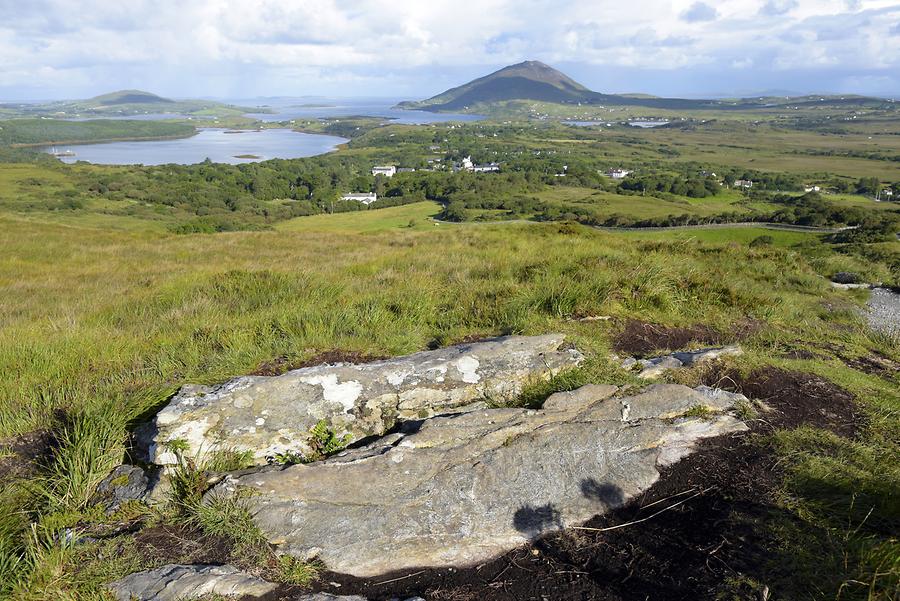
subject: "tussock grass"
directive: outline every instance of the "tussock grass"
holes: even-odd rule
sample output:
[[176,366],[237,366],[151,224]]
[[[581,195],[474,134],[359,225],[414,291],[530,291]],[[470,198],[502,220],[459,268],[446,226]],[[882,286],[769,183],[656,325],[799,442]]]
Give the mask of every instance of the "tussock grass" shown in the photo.
[[[761,249],[715,240],[610,234],[579,227],[563,236],[555,226],[515,224],[393,229],[360,234],[308,231],[178,236],[69,227],[0,216],[0,294],[0,439],[49,428],[60,444],[33,484],[0,492],[0,590],[21,596],[31,589],[54,598],[91,599],[72,564],[84,558],[58,533],[91,516],[85,508],[96,484],[123,458],[126,431],[135,421],[159,408],[184,382],[213,383],[248,372],[277,356],[295,362],[333,348],[373,355],[402,354],[475,336],[564,332],[589,358],[583,366],[529,386],[516,402],[522,406],[539,406],[549,394],[590,382],[624,384],[634,381],[607,359],[616,322],[578,322],[583,315],[606,315],[671,325],[705,324],[727,333],[741,320],[758,320],[765,326],[747,341],[740,365],[777,364],[781,350],[799,345],[819,349],[837,342],[862,355],[874,348],[896,358],[896,347],[868,335],[856,310],[859,301],[831,289],[819,274],[832,263],[786,245],[795,241],[776,233],[774,246]],[[807,524],[826,525],[837,537],[839,516],[847,516],[848,488],[860,488],[855,507],[863,507],[862,498],[877,508],[855,535],[869,543],[833,548],[849,553],[837,581],[884,581],[894,540],[882,528],[897,523],[893,508],[874,502],[895,480],[876,481],[898,437],[897,389],[883,380],[817,360],[803,363],[804,368],[837,379],[873,410],[868,439],[848,446],[804,432],[784,436],[782,450],[796,470],[786,488],[785,503]],[[176,520],[190,520],[205,531],[252,534],[245,507],[200,499],[207,485],[205,470],[226,471],[242,464],[238,454],[185,468]],[[301,581],[307,567],[283,566],[265,550],[245,561],[283,570],[284,581]],[[139,565],[130,554],[120,564],[123,571]],[[879,269],[857,257],[851,266]]]

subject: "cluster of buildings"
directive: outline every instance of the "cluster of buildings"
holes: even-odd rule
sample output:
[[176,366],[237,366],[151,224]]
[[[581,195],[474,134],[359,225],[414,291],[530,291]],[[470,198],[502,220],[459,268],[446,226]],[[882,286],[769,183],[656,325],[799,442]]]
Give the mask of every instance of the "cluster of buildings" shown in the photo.
[[391,165],[386,166],[376,166],[372,168],[371,172],[374,177],[380,175],[388,178],[392,177],[398,173],[408,173],[415,172],[416,168],[398,167]]
[[608,170],[605,174],[608,177],[612,179],[623,179],[630,175],[633,171],[617,168]]
[[367,206],[377,201],[378,198],[376,193],[372,192],[373,193],[353,193],[345,194],[341,196],[341,200],[352,201],[358,202]]
[[[476,164],[472,161],[470,156],[466,156],[458,165],[454,166],[454,171],[465,171],[477,173],[500,172],[500,164],[496,163]],[[398,167],[394,165],[376,165],[370,170],[373,176],[381,176],[386,178],[390,178],[399,173],[410,173],[418,171],[414,168],[402,167]],[[352,201],[358,202],[367,206],[377,201],[377,194],[373,192],[368,193],[346,193],[341,196],[341,200]]]
[[476,164],[471,160],[471,156],[467,156],[453,169],[456,171],[466,171],[478,173],[495,172],[500,172],[500,164],[494,162],[483,164]]
[[894,190],[891,188],[886,188],[879,191],[876,195],[875,200],[880,202],[881,201],[893,201],[894,197]]

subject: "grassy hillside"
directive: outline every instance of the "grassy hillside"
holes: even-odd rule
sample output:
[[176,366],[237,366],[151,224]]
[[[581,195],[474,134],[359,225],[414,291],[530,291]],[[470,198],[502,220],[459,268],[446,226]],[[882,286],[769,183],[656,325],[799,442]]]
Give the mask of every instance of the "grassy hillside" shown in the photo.
[[[71,422],[92,424],[83,436],[68,443],[93,452],[68,472],[67,488],[34,497],[28,488],[5,487],[0,499],[8,509],[0,520],[0,585],[16,599],[98,599],[100,583],[154,563],[135,548],[128,533],[85,546],[68,547],[53,541],[59,529],[76,526],[89,531],[108,519],[87,509],[85,496],[109,466],[122,460],[126,430],[165,402],[181,383],[215,383],[275,360],[288,364],[332,348],[374,355],[405,353],[476,336],[562,331],[589,356],[589,368],[580,375],[590,381],[623,381],[609,357],[613,338],[626,319],[675,326],[703,325],[725,331],[748,320],[756,325],[738,367],[747,370],[765,366],[805,370],[826,375],[856,395],[870,419],[865,436],[822,449],[805,441],[816,431],[778,433],[775,446],[789,464],[781,504],[794,519],[788,531],[778,521],[760,523],[794,560],[788,567],[766,571],[766,584],[781,591],[803,591],[812,584],[833,594],[842,584],[887,600],[899,572],[881,559],[894,548],[889,534],[900,522],[885,504],[862,523],[856,493],[899,485],[897,447],[888,442],[897,431],[898,382],[860,372],[837,358],[877,353],[900,360],[900,346],[869,333],[855,309],[860,299],[831,288],[819,274],[844,265],[845,259],[818,244],[816,236],[776,233],[772,245],[750,248],[747,230],[701,236],[613,234],[559,224],[457,225],[409,229],[397,225],[426,216],[435,207],[424,204],[376,211],[302,218],[283,224],[298,231],[178,236],[0,218],[0,367],[0,439],[11,442],[31,433],[58,432]],[[819,547],[814,559],[803,559],[801,546],[843,532],[845,543]],[[585,323],[573,319],[585,315],[612,315],[613,322]],[[37,540],[27,537],[23,520],[38,520]],[[810,351],[806,359],[784,358],[785,349]],[[860,258],[853,267],[874,273],[881,268]],[[151,523],[168,523],[166,513],[152,517]],[[115,548],[115,562],[98,559]],[[853,515],[852,530],[846,532],[846,515]]]
[[[243,165],[120,167],[63,164],[0,145],[0,595],[19,601],[109,601],[102,583],[131,572],[172,562],[232,562],[282,582],[298,575],[217,537],[243,532],[232,516],[213,514],[218,531],[163,504],[152,508],[135,503],[108,517],[90,502],[95,486],[118,462],[133,461],[129,437],[185,383],[213,383],[273,366],[287,367],[333,351],[385,357],[492,335],[562,332],[588,356],[584,368],[529,392],[534,403],[550,392],[590,382],[639,385],[610,355],[632,331],[718,332],[715,342],[691,338],[690,345],[740,341],[745,354],[709,371],[697,367],[666,378],[693,384],[757,386],[761,374],[789,374],[805,404],[792,397],[774,413],[747,414],[755,430],[736,448],[728,438],[720,446],[767,467],[764,478],[744,483],[744,470],[699,460],[697,472],[711,477],[711,506],[682,537],[655,520],[625,526],[596,540],[569,533],[565,552],[590,549],[593,576],[610,582],[604,552],[628,558],[624,581],[634,562],[659,561],[661,588],[675,578],[670,558],[694,559],[689,577],[713,574],[714,599],[793,599],[892,600],[900,589],[900,509],[895,492],[900,486],[900,340],[871,331],[862,315],[867,292],[835,290],[827,280],[838,272],[854,272],[864,281],[900,282],[900,243],[894,235],[898,204],[874,202],[872,190],[897,183],[898,123],[887,110],[845,122],[841,108],[770,114],[758,124],[749,112],[711,119],[701,110],[666,128],[641,131],[620,122],[582,129],[526,112],[510,122],[417,126],[366,124],[346,147],[329,156]],[[737,221],[753,216],[829,226],[859,224],[846,237],[749,227],[624,231],[593,226],[692,222],[724,216]],[[0,122],[0,135],[45,139],[60,121]],[[501,173],[456,173],[447,167],[466,157],[501,163]],[[656,557],[639,544],[649,532],[672,539],[674,554]],[[63,123],[94,135],[153,122]],[[340,202],[341,192],[377,190],[382,208]],[[417,168],[387,180],[370,176],[371,165],[384,163]],[[737,508],[724,484],[738,482],[759,502]],[[540,551],[528,559],[582,573],[586,570]],[[703,538],[722,522],[745,529],[739,537]],[[699,507],[687,502],[666,516],[698,515]],[[621,181],[602,175],[613,167],[635,172]],[[553,105],[555,118],[590,108]],[[848,417],[831,411],[838,397],[850,407]],[[732,182],[752,178],[753,189],[740,191]],[[808,184],[820,185],[823,194],[804,194]],[[646,117],[630,108],[615,115]]]

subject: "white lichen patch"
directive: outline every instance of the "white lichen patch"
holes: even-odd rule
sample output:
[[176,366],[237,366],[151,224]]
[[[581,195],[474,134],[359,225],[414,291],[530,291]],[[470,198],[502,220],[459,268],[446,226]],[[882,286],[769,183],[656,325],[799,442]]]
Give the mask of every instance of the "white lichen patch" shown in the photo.
[[338,383],[337,374],[325,374],[301,378],[301,382],[312,385],[318,385],[322,387],[323,397],[326,401],[337,403],[343,406],[346,411],[352,410],[363,389],[362,385],[356,381],[350,381],[342,383]]
[[471,356],[465,356],[458,359],[455,363],[456,368],[460,373],[462,381],[468,383],[478,383],[480,380],[480,376],[477,372],[480,365],[479,361],[475,358]]

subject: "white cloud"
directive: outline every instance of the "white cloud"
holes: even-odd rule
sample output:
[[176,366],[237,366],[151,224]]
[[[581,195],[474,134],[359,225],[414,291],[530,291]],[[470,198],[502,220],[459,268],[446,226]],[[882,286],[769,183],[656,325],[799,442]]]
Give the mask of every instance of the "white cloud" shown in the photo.
[[97,87],[97,91],[128,85],[161,85],[163,93],[210,94],[246,90],[246,80],[269,85],[257,93],[334,92],[341,82],[362,82],[378,93],[388,92],[378,78],[407,91],[422,85],[422,72],[434,81],[442,81],[442,72],[468,72],[532,58],[561,63],[644,70],[740,69],[764,80],[768,73],[796,69],[840,70],[843,82],[851,71],[900,70],[900,40],[890,32],[900,27],[900,3],[896,0],[733,0],[715,3],[692,0],[642,0],[626,3],[609,0],[311,0],[68,0],[0,0],[0,96],[31,90],[58,93]]

